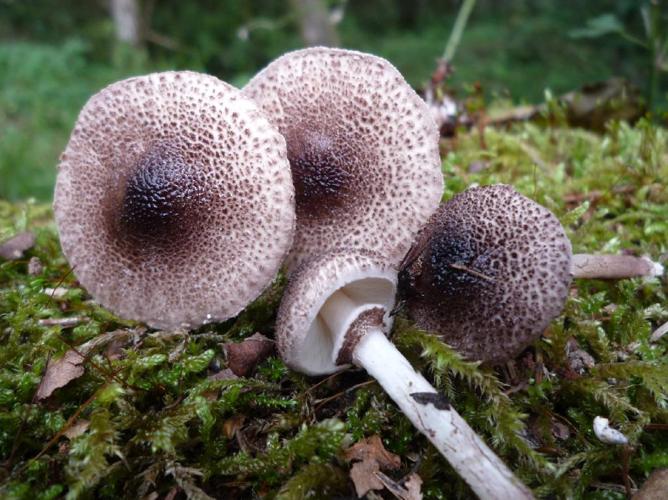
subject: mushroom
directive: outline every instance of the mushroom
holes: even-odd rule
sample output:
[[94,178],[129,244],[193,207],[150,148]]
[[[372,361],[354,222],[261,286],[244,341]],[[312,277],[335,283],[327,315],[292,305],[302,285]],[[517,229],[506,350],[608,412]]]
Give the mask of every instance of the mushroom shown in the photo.
[[398,263],[409,247],[416,233],[438,206],[444,188],[438,149],[439,132],[427,106],[389,62],[376,56],[353,51],[320,47],[295,51],[279,58],[258,74],[244,87],[243,92],[255,100],[286,139],[296,194],[297,225],[294,244],[288,259],[290,270],[294,269],[307,258],[338,247],[366,249],[380,252],[389,259]]
[[571,244],[558,220],[548,209],[521,195],[509,185],[495,185],[468,189],[442,205],[431,218],[402,262],[399,277],[399,291],[410,315],[418,326],[439,335],[467,358],[496,364],[510,359],[539,337],[547,326],[562,311],[573,275],[580,278],[582,271],[574,272],[584,258],[572,256]]
[[428,381],[414,370],[410,364],[386,337],[392,323],[391,312],[394,306],[398,272],[392,262],[369,251],[341,249],[307,260],[292,274],[279,309],[276,326],[277,343],[280,354],[288,366],[307,375],[325,375],[342,369],[351,364],[361,367],[375,378],[406,415],[417,429],[429,439],[477,494],[482,498],[532,498],[531,493],[468,425],[441,394],[436,391]]
[[93,96],[82,109],[60,162],[54,197],[54,210],[63,250],[79,281],[97,301],[122,317],[143,321],[156,328],[192,328],[210,321],[221,321],[237,314],[270,283],[291,246],[294,224],[294,194],[284,140],[253,102],[229,85],[213,77],[192,72],[167,72],[129,79],[112,84]]

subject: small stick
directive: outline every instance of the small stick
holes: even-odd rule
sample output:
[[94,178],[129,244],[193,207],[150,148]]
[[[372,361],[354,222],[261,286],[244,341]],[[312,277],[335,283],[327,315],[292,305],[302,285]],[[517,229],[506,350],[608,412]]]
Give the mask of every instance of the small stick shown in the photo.
[[651,342],[658,342],[667,332],[668,334],[668,322],[665,323],[659,327],[651,334],[650,339]]
[[619,279],[635,277],[654,277],[662,275],[664,271],[663,266],[645,257],[638,257],[622,255],[604,255],[582,254],[574,254],[572,258],[572,266],[571,271],[574,278],[597,279]]
[[452,263],[448,265],[454,269],[463,271],[482,279],[491,282],[496,281],[492,278],[480,272],[468,267],[461,263]]
[[69,317],[65,318],[52,318],[42,319],[38,321],[38,326],[60,326],[63,328],[69,328],[77,325],[86,321],[89,318],[83,317]]

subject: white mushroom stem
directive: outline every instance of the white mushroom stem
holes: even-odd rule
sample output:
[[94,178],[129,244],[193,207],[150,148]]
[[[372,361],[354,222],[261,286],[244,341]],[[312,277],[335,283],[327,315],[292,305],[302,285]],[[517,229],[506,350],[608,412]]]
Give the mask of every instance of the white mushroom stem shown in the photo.
[[652,277],[661,276],[664,271],[663,266],[645,257],[638,257],[622,255],[604,255],[582,254],[574,254],[572,258],[572,273],[574,278],[597,279],[619,279],[635,277]]
[[[515,477],[511,470],[507,467],[424,377],[418,373],[379,329],[378,329],[369,331],[359,342],[353,353],[353,362],[373,376],[407,416],[418,430],[426,436],[479,497],[483,499],[524,499],[533,498],[531,491]],[[429,394],[433,394],[434,401],[426,403],[424,398],[428,399]]]
[[353,322],[364,312],[372,309],[383,308],[383,304],[372,304],[356,301],[350,290],[343,288],[333,292],[319,311],[319,316],[333,336],[333,360],[337,358],[347,336],[361,336],[352,353],[352,362],[363,368],[376,379],[418,430],[426,436],[481,499],[524,499],[533,498],[531,491],[514,476],[512,472],[493,452],[450,405],[448,401],[421,375],[417,373],[406,359],[387,338],[379,326],[363,325],[353,326]]

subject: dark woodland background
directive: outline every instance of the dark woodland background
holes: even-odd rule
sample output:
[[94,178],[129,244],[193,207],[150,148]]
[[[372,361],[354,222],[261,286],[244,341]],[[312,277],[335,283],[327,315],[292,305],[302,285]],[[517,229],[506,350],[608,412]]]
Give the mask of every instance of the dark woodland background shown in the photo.
[[[427,82],[447,42],[461,2],[450,0],[388,0],[356,1],[336,0],[246,1],[114,0],[110,1],[44,0],[0,0],[0,198],[16,200],[32,197],[45,201],[50,200],[58,154],[62,151],[79,109],[95,91],[115,80],[142,73],[170,69],[190,69],[210,73],[241,87],[253,74],[281,53],[308,45],[333,45],[375,53],[393,62],[412,85],[419,89]],[[632,0],[518,0],[511,2],[477,1],[453,60],[455,71],[450,84],[463,97],[481,87],[487,102],[541,103],[547,90],[557,95],[577,88],[584,84],[620,76],[637,85],[659,120],[666,107],[665,62],[651,49],[664,42],[665,4]]]

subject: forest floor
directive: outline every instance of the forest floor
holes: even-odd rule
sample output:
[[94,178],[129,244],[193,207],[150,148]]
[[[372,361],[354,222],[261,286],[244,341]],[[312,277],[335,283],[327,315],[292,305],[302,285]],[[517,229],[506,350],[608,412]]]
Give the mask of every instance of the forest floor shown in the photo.
[[[465,498],[472,494],[445,461],[365,372],[351,369],[326,378],[310,378],[288,369],[274,352],[245,377],[230,372],[222,346],[240,342],[258,331],[272,339],[274,318],[285,281],[283,277],[237,318],[190,332],[156,332],[118,318],[94,303],[77,283],[61,253],[50,206],[31,202],[12,204],[0,201],[0,242],[25,231],[35,236],[21,258],[0,260],[0,496],[4,498],[246,498],[354,498],[350,446],[375,435],[366,445],[384,449],[400,457],[383,471],[391,482],[418,475],[424,498]],[[399,317],[392,338],[401,351],[445,394],[460,413],[539,497],[623,498],[638,489],[655,469],[668,467],[668,334],[661,337],[659,328],[668,322],[668,278],[610,281],[580,280],[573,283],[565,309],[540,339],[514,361],[494,370],[461,360],[448,346]],[[633,127],[614,123],[602,135],[553,123],[543,128],[529,122],[508,128],[465,133],[444,145],[445,199],[473,184],[507,183],[554,212],[566,228],[575,252],[629,252],[665,263],[668,258],[668,132],[643,120]],[[596,416],[605,417],[630,440],[628,445],[610,445],[597,440],[591,425]],[[390,499],[386,489],[371,494]]]

